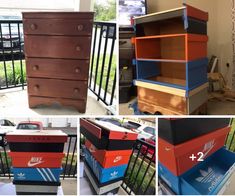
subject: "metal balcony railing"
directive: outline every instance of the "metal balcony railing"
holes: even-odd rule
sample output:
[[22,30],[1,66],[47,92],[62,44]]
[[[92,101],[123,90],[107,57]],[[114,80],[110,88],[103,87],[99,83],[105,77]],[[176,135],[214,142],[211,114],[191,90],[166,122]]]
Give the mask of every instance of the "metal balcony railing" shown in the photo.
[[150,144],[142,140],[136,140],[136,142],[132,152],[124,178],[122,185],[121,185],[124,190],[130,195],[134,194],[137,195],[155,195],[156,193],[156,164],[155,166],[156,158],[156,152],[155,145]]
[[[97,101],[102,101],[105,105],[109,106],[113,104],[115,98],[116,82],[116,61],[117,57],[115,52],[116,34],[116,23],[102,22],[94,22],[93,34],[92,39],[91,61],[90,68],[89,89],[94,93],[97,98]],[[22,90],[27,85],[26,76],[26,72],[24,56],[24,44],[23,27],[22,20],[0,20],[0,90],[18,87],[22,87]]]

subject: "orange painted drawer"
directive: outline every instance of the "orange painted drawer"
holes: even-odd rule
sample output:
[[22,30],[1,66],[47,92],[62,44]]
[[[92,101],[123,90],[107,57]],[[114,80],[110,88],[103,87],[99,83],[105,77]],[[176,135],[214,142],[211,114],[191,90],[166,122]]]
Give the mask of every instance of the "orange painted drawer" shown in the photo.
[[172,60],[180,62],[190,61],[207,57],[207,44],[208,38],[206,35],[188,34],[173,34],[171,35],[165,35],[151,36],[139,37],[135,39],[135,46],[136,56],[137,60],[168,60],[168,61]]
[[7,154],[11,157],[12,161],[12,165],[13,167],[17,167],[28,168],[26,167],[35,168],[57,168],[61,167],[62,161],[63,156],[64,158],[64,153],[42,153],[32,152],[34,153],[28,152],[10,152]]
[[130,156],[132,152],[132,150],[118,150],[114,151],[100,150],[95,147],[89,140],[86,140],[85,145],[90,152],[93,156],[104,168],[108,168],[121,165],[128,164]]
[[226,128],[219,129],[215,131],[197,138],[191,140],[175,146],[171,144],[160,138],[158,140],[159,162],[162,164],[175,175],[177,176],[181,175],[191,169],[191,168],[199,163],[201,163],[196,160],[192,161],[193,160],[189,158],[193,154],[197,156],[198,157],[197,153],[201,152],[204,154],[202,159],[205,159],[218,150],[224,146],[224,143],[227,135],[230,130],[230,127],[224,127]]

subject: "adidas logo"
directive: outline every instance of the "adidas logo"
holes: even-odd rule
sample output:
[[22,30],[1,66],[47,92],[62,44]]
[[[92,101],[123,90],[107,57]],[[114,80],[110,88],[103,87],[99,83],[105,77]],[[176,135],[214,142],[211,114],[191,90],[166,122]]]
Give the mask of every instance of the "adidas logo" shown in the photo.
[[25,178],[25,174],[23,173],[19,173],[17,174],[18,178],[23,179]]
[[113,178],[117,177],[118,173],[119,172],[115,171],[109,175],[111,175],[111,178]]
[[199,170],[199,171],[201,175],[201,176],[195,179],[197,181],[201,183],[207,183],[210,178],[214,173],[214,170],[213,172],[212,168],[209,167],[207,171],[203,170]]

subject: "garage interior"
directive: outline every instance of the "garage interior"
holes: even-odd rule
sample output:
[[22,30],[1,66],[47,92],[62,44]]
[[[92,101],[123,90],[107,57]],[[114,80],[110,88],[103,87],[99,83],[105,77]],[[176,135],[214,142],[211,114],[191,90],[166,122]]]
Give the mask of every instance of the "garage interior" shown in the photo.
[[[185,1],[175,0],[168,1],[160,0],[147,0],[147,14],[149,14],[177,8],[182,7],[182,3],[188,3],[186,4],[209,13],[209,19],[207,23],[207,32],[208,38],[207,53],[207,57],[209,61],[208,68],[208,76],[209,88],[208,87],[209,94],[208,94],[207,111],[203,114],[214,115],[230,115],[235,114],[235,68],[234,64],[235,60],[235,44],[234,37],[235,33],[234,24],[235,23],[234,18],[234,1],[226,0],[222,1],[216,0],[209,0],[205,1],[201,0],[189,0]],[[119,106],[119,110],[120,114],[133,114],[133,110],[129,107],[136,101],[136,97],[132,95],[132,99],[125,103],[121,103]]]

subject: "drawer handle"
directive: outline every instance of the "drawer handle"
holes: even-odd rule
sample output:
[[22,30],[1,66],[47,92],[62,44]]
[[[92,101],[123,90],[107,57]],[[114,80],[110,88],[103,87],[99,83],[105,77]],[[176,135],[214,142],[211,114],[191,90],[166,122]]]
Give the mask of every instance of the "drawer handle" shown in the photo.
[[36,71],[40,68],[39,67],[38,65],[34,65],[33,68],[34,71]]
[[76,51],[81,51],[81,47],[80,46],[76,46]]
[[80,89],[79,91],[79,88],[75,88],[74,91],[74,93],[79,93]]
[[34,91],[37,91],[35,92],[39,91],[39,85],[35,85],[34,87]]
[[81,72],[80,68],[76,67],[78,68],[75,68],[75,73],[80,73]]
[[37,25],[35,24],[31,24],[30,27],[32,30],[36,30],[37,29]]
[[78,31],[82,31],[83,29],[83,25],[78,25],[77,27]]

